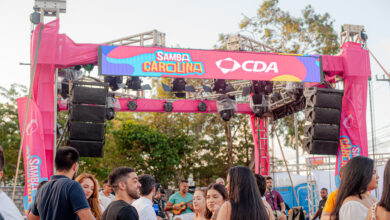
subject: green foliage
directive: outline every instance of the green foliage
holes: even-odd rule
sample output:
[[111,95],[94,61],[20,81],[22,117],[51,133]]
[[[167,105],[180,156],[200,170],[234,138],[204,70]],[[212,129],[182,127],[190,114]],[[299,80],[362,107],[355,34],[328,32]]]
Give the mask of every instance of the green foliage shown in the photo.
[[328,13],[320,14],[316,13],[310,5],[306,6],[302,11],[301,17],[293,17],[289,12],[281,10],[278,6],[278,0],[267,0],[262,3],[259,8],[255,17],[250,18],[246,16],[243,18],[240,24],[240,28],[244,31],[251,33],[254,37],[267,45],[286,53],[309,54],[335,54],[339,51],[338,37],[333,27],[333,21]]
[[[17,108],[16,99],[22,96],[26,95],[27,90],[25,86],[18,84],[12,84],[9,89],[0,86],[0,145],[3,148],[5,156],[5,162],[4,175],[2,179],[3,183],[8,183],[12,182],[16,172],[17,161],[19,148],[20,144],[20,133]],[[20,166],[20,170],[18,180],[18,184],[24,184],[23,161],[21,161]]]

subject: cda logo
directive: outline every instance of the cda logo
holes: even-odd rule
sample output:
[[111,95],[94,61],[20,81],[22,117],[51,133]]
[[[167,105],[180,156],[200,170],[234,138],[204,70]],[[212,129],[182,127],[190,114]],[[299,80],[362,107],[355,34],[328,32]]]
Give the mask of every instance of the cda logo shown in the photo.
[[274,73],[278,73],[278,67],[276,62],[272,62],[268,64],[266,62],[253,60],[249,60],[245,61],[241,64],[235,60],[231,58],[227,58],[216,61],[216,65],[222,72],[224,74],[235,71],[241,68],[243,71],[248,72],[253,72],[258,73],[263,72],[267,73],[270,72]]

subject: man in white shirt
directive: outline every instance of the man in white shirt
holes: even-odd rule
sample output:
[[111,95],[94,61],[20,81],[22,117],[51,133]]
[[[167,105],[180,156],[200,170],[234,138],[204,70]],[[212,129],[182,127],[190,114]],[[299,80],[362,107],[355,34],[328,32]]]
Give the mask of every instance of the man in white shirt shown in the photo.
[[103,190],[99,192],[99,198],[105,210],[105,208],[107,208],[110,203],[115,200],[115,196],[111,194],[112,190],[112,188],[110,184],[109,184],[107,179],[103,181]]
[[139,181],[141,185],[140,191],[141,197],[131,204],[137,209],[137,211],[139,216],[139,220],[156,220],[161,218],[157,218],[156,211],[154,210],[153,203],[153,198],[155,194],[155,180],[152,176],[147,174],[144,174],[139,177]]
[[[22,220],[23,218],[21,214],[13,202],[5,193],[0,190],[0,220]],[[4,174],[3,170],[4,170],[5,159],[4,156],[3,150],[0,146],[0,181]]]

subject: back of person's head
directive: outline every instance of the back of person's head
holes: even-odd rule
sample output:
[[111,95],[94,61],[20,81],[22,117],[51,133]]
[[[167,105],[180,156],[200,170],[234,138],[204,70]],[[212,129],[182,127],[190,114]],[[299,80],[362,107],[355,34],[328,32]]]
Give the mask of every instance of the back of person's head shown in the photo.
[[139,181],[141,185],[140,192],[140,193],[142,196],[146,196],[150,194],[153,190],[155,186],[155,182],[156,184],[154,177],[148,174],[144,174],[140,176],[139,177]]
[[259,174],[255,174],[255,177],[258,188],[261,196],[264,196],[266,189],[266,180],[263,176]]
[[[217,191],[223,198],[223,200],[227,200],[228,198],[228,193],[224,185],[215,183],[208,185],[207,191],[212,189]],[[206,193],[207,195],[207,192]]]
[[383,187],[383,191],[382,196],[380,200],[379,205],[386,209],[386,211],[390,212],[390,160],[388,160],[385,167],[384,174]]
[[129,177],[129,174],[136,171],[133,169],[129,167],[119,167],[112,170],[108,178],[109,182],[109,183],[112,187],[115,193],[116,192],[118,191],[118,184],[121,182],[126,182]]
[[361,195],[367,192],[367,188],[372,179],[373,175],[374,167],[374,161],[367,157],[362,156],[358,156],[349,160],[347,164],[344,166],[341,181],[336,200],[336,205],[334,211],[333,209],[332,216],[337,220],[339,219],[339,212],[344,200],[349,196],[357,195],[361,199],[362,199]]
[[159,192],[161,193],[159,194],[165,194],[165,190],[161,188],[160,188]]
[[44,184],[48,182],[49,181],[43,180],[45,181],[40,182],[37,187],[37,190],[39,190]]
[[55,166],[57,171],[67,171],[71,169],[73,165],[79,161],[79,155],[78,151],[74,148],[69,146],[65,146],[61,147],[57,150],[55,158]]
[[241,166],[237,166],[229,169],[228,178],[229,192],[229,196],[231,203],[232,207],[231,220],[252,219],[260,220],[264,220],[269,219],[268,215],[261,199],[260,193],[258,188],[253,174],[249,168]]

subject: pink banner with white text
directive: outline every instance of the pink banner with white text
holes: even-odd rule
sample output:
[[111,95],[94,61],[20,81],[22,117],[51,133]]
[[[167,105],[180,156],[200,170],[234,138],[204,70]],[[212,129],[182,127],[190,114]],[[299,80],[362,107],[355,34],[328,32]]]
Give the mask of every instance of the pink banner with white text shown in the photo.
[[[35,101],[31,99],[30,101],[27,118],[24,139],[20,141],[24,142],[23,143],[23,156],[25,175],[25,188],[23,200],[24,207],[25,211],[29,210],[29,209],[33,202],[35,196],[37,192],[37,187],[40,182],[48,180],[48,176],[46,163],[44,138],[43,134],[43,130],[41,126],[42,122],[41,115]],[[20,133],[22,134],[23,126],[25,117],[25,112],[27,105],[27,97],[17,99]]]
[[213,79],[248,80],[279,81],[314,82],[320,82],[322,78],[321,73],[321,60],[320,56],[314,55],[294,55],[270,53],[261,53],[232,51],[210,50],[201,50],[149,47],[123,46],[99,46],[99,73],[103,75],[116,75],[156,77],[171,77],[190,78]]

